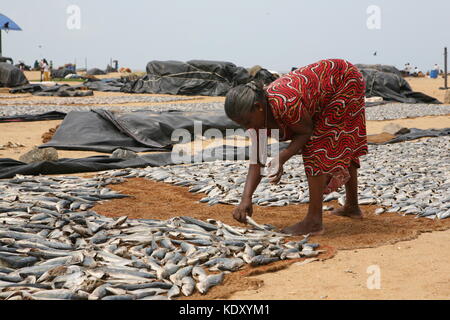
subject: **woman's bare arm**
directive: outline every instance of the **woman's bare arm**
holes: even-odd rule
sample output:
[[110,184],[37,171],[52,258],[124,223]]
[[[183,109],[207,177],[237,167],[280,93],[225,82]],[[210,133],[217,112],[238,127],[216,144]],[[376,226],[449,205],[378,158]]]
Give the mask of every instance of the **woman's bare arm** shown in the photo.
[[294,133],[291,142],[288,147],[284,150],[280,152],[279,157],[279,161],[281,165],[283,164],[302,149],[309,140],[313,131],[313,123],[311,118],[309,114],[305,112],[300,122],[296,124],[288,126]]

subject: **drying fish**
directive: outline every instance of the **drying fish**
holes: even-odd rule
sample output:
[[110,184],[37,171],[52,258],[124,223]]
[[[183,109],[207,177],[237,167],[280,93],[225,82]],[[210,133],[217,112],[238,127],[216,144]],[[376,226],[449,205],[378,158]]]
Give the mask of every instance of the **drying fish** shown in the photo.
[[[254,257],[270,247],[271,261],[279,260],[283,250],[290,249],[282,244],[285,235],[275,233],[272,227],[258,224],[252,220],[249,224],[253,229],[230,226],[220,221],[210,220],[206,222],[186,216],[172,218],[165,221],[153,219],[131,220],[125,216],[114,218],[104,217],[90,210],[96,201],[123,197],[107,189],[105,184],[123,182],[122,178],[116,178],[114,170],[93,178],[63,177],[18,177],[12,182],[0,181],[0,190],[0,250],[0,299],[84,299],[97,300],[174,299],[181,294],[188,296],[195,292],[206,293],[212,287],[221,283],[224,278],[224,273],[215,274],[210,272],[218,271],[233,272],[254,261]],[[232,187],[225,184],[201,188],[218,195],[225,190],[232,191]]]
[[193,278],[187,276],[182,279],[182,284],[181,289],[182,293],[186,296],[191,296],[195,288],[195,282]]
[[260,255],[256,256],[251,259],[250,265],[254,267],[257,266],[264,265],[280,260],[280,258],[276,257],[271,257]]
[[219,274],[215,275],[210,275],[204,278],[197,283],[196,287],[202,295],[203,294],[207,293],[210,289],[210,288],[219,284],[223,281],[224,276],[223,272]]
[[174,284],[171,289],[167,292],[167,297],[170,299],[179,295],[180,293],[180,288],[176,285]]

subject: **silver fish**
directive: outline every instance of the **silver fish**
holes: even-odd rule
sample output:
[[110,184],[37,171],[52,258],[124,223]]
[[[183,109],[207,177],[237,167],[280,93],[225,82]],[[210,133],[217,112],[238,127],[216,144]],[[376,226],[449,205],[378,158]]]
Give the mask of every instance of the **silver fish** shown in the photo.
[[195,288],[195,282],[193,278],[188,276],[185,276],[181,281],[181,292],[186,296],[191,296]]
[[269,257],[261,255],[260,255],[253,257],[251,260],[250,265],[254,267],[257,266],[268,264],[279,260],[279,258],[277,257]]
[[203,294],[207,293],[210,289],[210,288],[219,284],[222,283],[224,277],[224,273],[219,273],[221,274],[210,275],[205,278],[201,280],[196,285],[197,290],[202,294]]
[[168,291],[167,296],[170,299],[179,295],[180,293],[180,288],[176,285],[174,284],[170,290]]

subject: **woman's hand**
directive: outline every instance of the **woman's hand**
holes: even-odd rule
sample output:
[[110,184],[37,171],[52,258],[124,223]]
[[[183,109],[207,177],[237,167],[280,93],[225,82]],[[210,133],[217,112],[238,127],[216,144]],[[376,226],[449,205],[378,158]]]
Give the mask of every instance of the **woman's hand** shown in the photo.
[[267,169],[269,172],[268,178],[269,178],[270,183],[275,184],[277,184],[280,180],[284,172],[283,165],[283,164],[280,160],[280,156],[275,156],[272,161],[268,164]]
[[253,211],[252,206],[252,201],[250,200],[242,200],[240,204],[234,209],[233,214],[234,219],[238,221],[238,222],[245,223],[247,222],[246,219],[247,216],[252,216]]

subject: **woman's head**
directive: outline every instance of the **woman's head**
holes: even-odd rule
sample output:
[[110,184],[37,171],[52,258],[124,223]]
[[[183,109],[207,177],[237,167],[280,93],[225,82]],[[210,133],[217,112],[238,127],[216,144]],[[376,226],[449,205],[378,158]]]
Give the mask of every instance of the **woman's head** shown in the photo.
[[228,117],[242,126],[247,129],[251,128],[256,129],[264,128],[265,124],[265,117],[266,99],[262,82],[256,82],[252,81],[244,85],[237,86],[228,91],[225,102],[225,111]]

